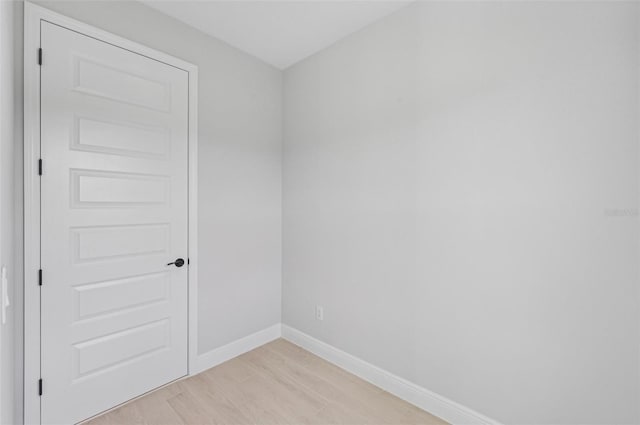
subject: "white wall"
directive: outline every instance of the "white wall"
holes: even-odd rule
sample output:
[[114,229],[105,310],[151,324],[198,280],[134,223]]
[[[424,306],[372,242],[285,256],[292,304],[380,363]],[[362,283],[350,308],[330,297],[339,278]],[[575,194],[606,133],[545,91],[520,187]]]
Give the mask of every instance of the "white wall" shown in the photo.
[[[281,304],[281,173],[282,72],[257,59],[140,3],[132,1],[35,1],[42,6],[198,65],[199,69],[199,321],[199,354],[203,353],[280,322]],[[22,2],[15,23],[15,35],[22,41]],[[22,92],[22,50],[17,65],[16,87]],[[22,160],[22,139],[20,134],[16,154],[18,167]],[[21,104],[17,110],[21,118]]]
[[[638,117],[639,35],[638,4],[595,2],[424,2],[410,6],[285,71],[285,132],[283,190],[283,322],[350,353],[504,423],[569,424],[640,423],[640,307],[638,255]],[[324,321],[314,320],[314,305],[324,305]]]
[[14,316],[17,285],[17,274],[16,259],[14,255],[14,211],[15,207],[14,196],[14,151],[17,139],[14,109],[14,103],[16,96],[14,85],[14,32],[13,24],[14,20],[15,4],[11,2],[0,2],[0,71],[0,266],[6,266],[8,273],[8,290],[9,300],[13,305],[8,309],[7,322],[0,327],[0,424],[14,424],[14,354],[15,348],[14,339],[18,333]]

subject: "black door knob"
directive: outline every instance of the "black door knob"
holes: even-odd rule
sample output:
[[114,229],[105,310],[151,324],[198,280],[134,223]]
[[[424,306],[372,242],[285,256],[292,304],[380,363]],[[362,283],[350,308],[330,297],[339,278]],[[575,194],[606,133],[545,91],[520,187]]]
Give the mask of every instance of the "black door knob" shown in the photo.
[[169,265],[175,265],[177,267],[182,267],[185,263],[185,261],[181,258],[179,258],[173,262],[166,264]]

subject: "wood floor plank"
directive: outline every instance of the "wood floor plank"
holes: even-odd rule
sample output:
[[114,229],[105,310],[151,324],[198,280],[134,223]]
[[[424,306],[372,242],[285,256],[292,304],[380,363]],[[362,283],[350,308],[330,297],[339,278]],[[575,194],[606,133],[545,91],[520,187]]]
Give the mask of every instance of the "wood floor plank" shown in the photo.
[[[204,406],[201,410],[213,420],[213,423],[247,423],[251,420],[245,413],[244,409],[228,397],[221,397],[219,392],[211,392],[208,385],[211,381],[205,377],[197,375],[184,381],[187,388],[186,394],[199,405]],[[226,384],[227,392],[231,386],[235,384]]]
[[90,421],[84,425],[216,425],[220,424],[249,425],[419,425],[447,425],[444,421],[400,399],[283,339],[279,339],[194,376],[178,381],[124,405]]
[[136,403],[129,403],[124,405],[119,408],[107,413],[107,421],[112,424],[123,424],[125,423],[129,425],[146,425],[146,422]]
[[[354,397],[363,398],[369,398],[381,393],[383,390],[328,362],[315,355],[304,350],[285,340],[277,340],[277,344],[273,343],[265,345],[265,349],[278,353],[284,358],[284,362],[291,368],[295,370],[298,376],[306,376],[313,375],[316,379],[320,379],[330,383],[333,388],[338,388],[342,393],[346,393]],[[295,347],[295,351],[291,351],[291,347]],[[304,361],[300,361],[303,357]]]
[[144,398],[138,401],[137,400],[139,411],[147,425],[187,425],[187,424],[170,405],[167,400],[160,400],[152,398]]
[[[374,421],[384,424],[395,424],[408,422],[409,409],[411,405],[354,376],[343,371],[333,370],[333,374],[327,374],[332,368],[323,368],[318,371],[317,365],[328,365],[327,362],[319,358],[312,362],[308,360],[304,362],[305,366],[298,364],[290,357],[286,355],[281,356],[270,351],[273,345],[268,343],[260,352],[250,353],[262,366],[261,372],[269,374],[272,379],[281,380],[288,380],[291,385],[304,387],[308,390],[316,393],[334,406],[340,406],[344,412],[352,412],[369,424]],[[327,414],[332,409],[326,409]]]

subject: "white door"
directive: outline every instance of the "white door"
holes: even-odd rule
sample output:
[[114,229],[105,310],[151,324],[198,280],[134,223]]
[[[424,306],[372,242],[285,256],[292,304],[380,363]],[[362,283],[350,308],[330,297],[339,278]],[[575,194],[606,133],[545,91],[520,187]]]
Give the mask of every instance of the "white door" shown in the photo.
[[41,68],[41,148],[43,163],[41,182],[41,264],[43,281],[41,291],[41,374],[42,378],[41,423],[62,424],[76,423],[150,390],[187,374],[187,263],[182,267],[167,264],[179,258],[187,261],[188,151],[188,72],[47,22],[42,21],[43,64]]

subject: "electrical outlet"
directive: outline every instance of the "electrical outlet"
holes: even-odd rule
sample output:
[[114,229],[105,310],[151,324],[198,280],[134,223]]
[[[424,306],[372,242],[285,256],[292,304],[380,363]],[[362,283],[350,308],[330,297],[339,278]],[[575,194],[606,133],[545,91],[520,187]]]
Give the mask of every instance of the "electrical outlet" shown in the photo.
[[317,307],[316,305],[316,319],[322,321],[324,317],[323,308],[323,307],[318,305]]

